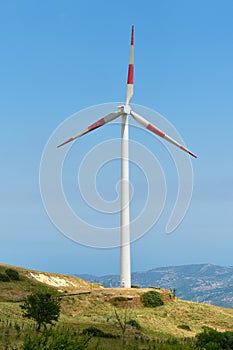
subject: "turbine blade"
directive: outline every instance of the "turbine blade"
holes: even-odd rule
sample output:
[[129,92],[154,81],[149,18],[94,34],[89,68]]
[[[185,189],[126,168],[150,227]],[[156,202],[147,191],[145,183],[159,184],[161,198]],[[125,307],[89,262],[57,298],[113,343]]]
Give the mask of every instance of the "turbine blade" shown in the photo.
[[132,26],[131,36],[130,55],[128,69],[127,87],[126,94],[126,105],[129,105],[132,97],[133,96],[134,78],[134,26]]
[[118,117],[122,114],[121,110],[120,112],[115,112],[111,113],[100,119],[91,125],[87,127],[88,128],[84,130],[75,135],[57,146],[57,148],[58,148],[88,133],[110,122]]
[[144,118],[138,114],[131,110],[130,113],[135,120],[141,125],[154,133],[158,136],[165,139],[166,140],[179,148],[189,154],[195,158],[197,158],[197,156],[180,144],[172,138],[164,133],[164,132],[156,127]]

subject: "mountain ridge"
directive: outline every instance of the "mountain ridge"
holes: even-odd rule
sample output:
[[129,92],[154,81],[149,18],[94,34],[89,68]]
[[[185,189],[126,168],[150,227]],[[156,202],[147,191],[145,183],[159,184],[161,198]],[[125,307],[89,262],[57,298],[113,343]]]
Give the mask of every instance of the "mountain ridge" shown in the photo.
[[[184,300],[188,300],[230,308],[233,308],[233,266],[222,266],[211,264],[195,264],[174,266],[160,267],[141,272],[136,272],[132,273],[132,284],[142,288],[154,287],[170,289],[175,291],[177,297]],[[115,287],[119,286],[119,275],[113,275],[97,276],[85,274],[77,274],[75,275],[87,281],[101,284],[105,287]]]

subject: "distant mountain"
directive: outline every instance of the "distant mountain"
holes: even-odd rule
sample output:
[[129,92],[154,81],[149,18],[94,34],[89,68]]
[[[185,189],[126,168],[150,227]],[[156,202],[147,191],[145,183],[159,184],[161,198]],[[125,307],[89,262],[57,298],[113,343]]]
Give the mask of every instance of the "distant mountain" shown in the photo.
[[[155,287],[164,288],[174,290],[175,288],[176,296],[181,299],[216,305],[219,306],[231,308],[233,307],[233,266],[224,267],[208,264],[197,264],[193,265],[188,265],[156,268],[145,272],[138,272],[132,273],[132,284],[142,288],[154,286]],[[90,275],[86,275],[75,275],[85,280],[96,283],[100,283],[106,287],[119,287],[119,275],[108,275],[99,277]]]

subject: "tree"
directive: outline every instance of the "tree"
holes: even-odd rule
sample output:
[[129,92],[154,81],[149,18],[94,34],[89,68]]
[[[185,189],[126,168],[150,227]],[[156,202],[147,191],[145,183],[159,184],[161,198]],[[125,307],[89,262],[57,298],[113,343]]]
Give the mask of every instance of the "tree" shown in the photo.
[[38,326],[39,331],[42,325],[43,325],[45,329],[47,324],[53,324],[53,321],[57,321],[59,317],[60,313],[60,299],[51,295],[50,293],[34,293],[36,294],[29,295],[26,299],[23,305],[20,306],[23,311],[23,316],[30,319],[34,319]]

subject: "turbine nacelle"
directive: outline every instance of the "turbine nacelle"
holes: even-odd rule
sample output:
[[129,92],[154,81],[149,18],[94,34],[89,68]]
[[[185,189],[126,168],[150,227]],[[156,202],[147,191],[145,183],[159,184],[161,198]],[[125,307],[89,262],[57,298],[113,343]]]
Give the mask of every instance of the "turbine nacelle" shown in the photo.
[[120,112],[123,116],[124,114],[129,115],[131,112],[131,107],[128,105],[122,105],[118,106],[118,112]]

